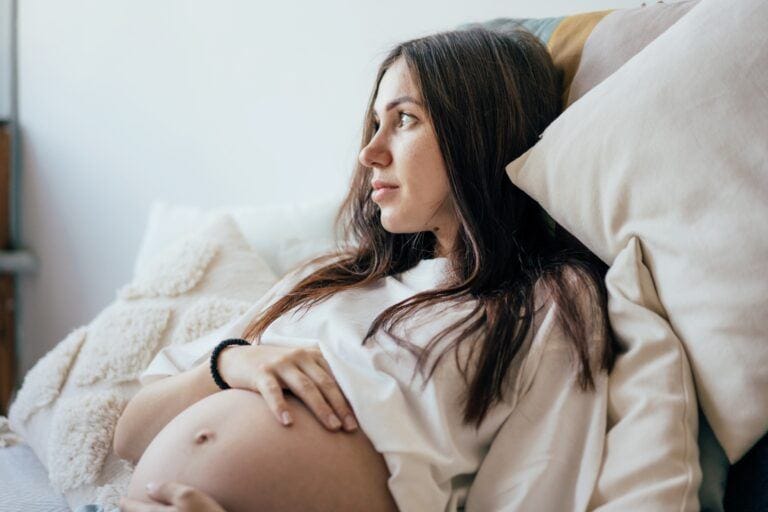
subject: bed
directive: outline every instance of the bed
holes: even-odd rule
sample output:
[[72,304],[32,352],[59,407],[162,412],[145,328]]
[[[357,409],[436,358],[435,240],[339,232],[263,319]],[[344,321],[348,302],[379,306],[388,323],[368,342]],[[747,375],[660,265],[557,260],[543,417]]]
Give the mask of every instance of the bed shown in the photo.
[[65,512],[71,510],[64,496],[53,488],[48,479],[46,469],[39,460],[30,446],[24,443],[20,443],[2,449],[0,453],[0,500],[3,510],[14,511],[30,510],[52,512]]
[[[768,73],[768,51],[755,42],[761,30],[749,31],[749,23],[768,22],[766,8],[751,0],[732,8],[712,0],[691,0],[551,18],[489,20],[481,25],[501,31],[525,28],[546,43],[564,77],[563,115],[545,131],[539,144],[506,168],[510,179],[541,203],[562,229],[568,229],[614,269],[609,286],[613,298],[612,323],[630,349],[612,380],[615,406],[606,436],[605,468],[626,465],[624,479],[600,480],[593,505],[596,510],[657,510],[669,508],[676,492],[696,496],[675,509],[768,510],[768,440],[768,404],[763,404],[767,389],[766,285],[745,282],[725,267],[712,282],[740,286],[756,295],[743,306],[751,315],[757,335],[743,329],[717,348],[721,363],[712,362],[712,348],[691,334],[686,311],[677,309],[683,291],[672,283],[700,269],[708,254],[704,242],[686,240],[685,250],[699,256],[682,268],[666,250],[699,228],[692,223],[675,238],[658,239],[658,232],[614,207],[629,202],[626,191],[599,172],[613,165],[596,159],[612,139],[613,161],[637,162],[654,157],[654,170],[673,165],[682,173],[691,171],[672,147],[705,139],[742,155],[710,158],[711,163],[728,165],[731,179],[722,186],[743,201],[717,203],[734,227],[731,238],[748,233],[753,219],[766,217],[766,151],[737,132],[768,133]],[[136,377],[156,351],[167,343],[182,343],[234,317],[298,262],[334,247],[333,216],[340,197],[310,203],[231,207],[208,210],[157,201],[150,212],[145,233],[137,255],[133,280],[118,290],[116,299],[92,322],[69,333],[27,376],[10,414],[16,431],[0,430],[0,499],[4,510],[64,510],[95,502],[114,507],[132,469],[110,452],[111,426],[138,385]],[[685,104],[705,105],[714,96],[738,102],[738,97],[709,89],[720,83],[710,75],[742,64],[712,58],[712,69],[697,70],[706,86],[684,89],[669,78],[681,64],[681,54],[701,52],[720,30],[728,33],[729,49],[748,49],[753,67],[735,69],[750,78],[740,82],[754,112],[740,110],[727,121],[732,130],[680,130],[680,111],[696,112]],[[160,335],[148,323],[133,334],[143,342],[99,352],[89,340],[115,331],[137,309],[173,327]],[[473,485],[475,510],[503,510],[482,497],[499,494],[496,478],[505,454],[493,446]],[[723,242],[738,244],[740,264],[765,271],[766,241],[742,236],[736,242],[707,237],[706,243],[721,249]],[[621,132],[638,128],[626,120],[610,134],[567,138],[564,132],[583,134],[601,132],[590,125],[609,115],[632,120],[654,115],[650,132]],[[660,467],[678,463],[683,473],[647,475],[637,461],[641,452],[652,452]],[[667,482],[673,491],[642,494],[639,502],[622,496],[630,482],[650,490],[655,482]],[[631,101],[616,100],[658,63],[670,71],[642,84]],[[629,318],[653,323],[660,337],[637,335],[623,326]],[[700,212],[708,185],[691,196],[677,196],[687,213]],[[91,376],[78,370],[78,359],[109,361],[101,375]],[[684,428],[695,441],[684,453],[671,440],[675,428]],[[652,130],[665,134],[670,156],[653,154]],[[676,98],[662,111],[633,111],[621,104],[659,107],[660,98]],[[621,185],[643,190],[642,173],[624,174]],[[100,431],[88,432],[84,412],[99,416]],[[640,405],[638,389],[660,397],[655,403]],[[625,134],[638,147],[651,148],[644,154],[617,142]],[[714,299],[715,316],[729,322],[728,309]],[[672,224],[662,204],[651,220]],[[737,368],[730,382],[717,382],[724,368]],[[682,194],[693,187],[677,181],[672,189]],[[567,200],[552,191],[559,187],[573,191]],[[610,97],[616,108],[606,109],[599,99]],[[687,475],[687,484],[674,483],[679,474]],[[565,186],[573,175],[582,181]],[[591,172],[577,173],[576,163]],[[709,179],[703,170],[695,180]]]

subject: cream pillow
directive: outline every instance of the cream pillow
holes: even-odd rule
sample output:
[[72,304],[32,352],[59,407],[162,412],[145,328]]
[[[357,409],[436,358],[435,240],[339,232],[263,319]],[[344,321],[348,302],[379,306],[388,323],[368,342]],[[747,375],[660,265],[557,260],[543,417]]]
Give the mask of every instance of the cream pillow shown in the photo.
[[731,463],[737,460],[768,430],[768,282],[765,278],[768,246],[764,220],[768,218],[768,143],[768,45],[765,41],[765,29],[768,25],[768,4],[763,0],[724,1],[702,0],[682,18],[610,76],[569,107],[546,129],[540,142],[506,167],[510,179],[538,202],[561,224],[610,265],[634,236],[638,238],[666,317],[685,346],[691,364],[700,404]]
[[282,276],[301,262],[320,253],[335,249],[334,220],[341,198],[328,197],[311,201],[260,205],[233,205],[211,209],[174,204],[158,200],[152,205],[149,224],[139,250],[134,269],[140,271],[157,247],[189,231],[213,215],[230,214],[236,222],[246,240],[264,259],[278,276]]
[[637,239],[633,237],[614,260],[605,277],[608,299],[609,320],[616,337],[627,351],[618,358],[608,381],[608,429],[603,450],[603,464],[588,508],[599,512],[657,510],[698,511],[699,506],[698,492],[702,477],[697,441],[698,425],[697,404],[690,366],[681,342],[667,321]]
[[155,254],[129,284],[118,291],[116,300],[87,325],[76,329],[40,360],[27,374],[9,413],[12,428],[24,438],[47,468],[52,485],[63,493],[72,509],[87,503],[98,503],[110,511],[127,488],[132,468],[113,453],[112,440],[116,422],[126,404],[140,386],[138,378],[159,350],[169,344],[183,344],[217,328],[243,313],[276,282],[277,278],[258,253],[249,246],[230,216],[220,215]]

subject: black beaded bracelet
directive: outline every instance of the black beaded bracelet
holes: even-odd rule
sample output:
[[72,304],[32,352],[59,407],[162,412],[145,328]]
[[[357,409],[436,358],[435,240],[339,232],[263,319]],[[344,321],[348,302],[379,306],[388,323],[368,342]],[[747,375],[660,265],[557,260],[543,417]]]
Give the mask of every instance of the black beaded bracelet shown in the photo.
[[217,366],[218,357],[222,350],[227,347],[233,345],[250,345],[250,342],[243,339],[234,338],[221,341],[214,349],[210,357],[210,370],[214,381],[220,389],[225,390],[231,387],[224,381],[219,372]]

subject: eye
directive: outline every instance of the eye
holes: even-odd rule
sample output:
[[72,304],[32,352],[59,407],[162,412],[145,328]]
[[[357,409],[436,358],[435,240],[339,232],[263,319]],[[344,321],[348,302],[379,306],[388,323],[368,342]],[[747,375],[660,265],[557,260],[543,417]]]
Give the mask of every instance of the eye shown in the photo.
[[402,125],[403,117],[411,118],[412,119],[415,117],[405,112],[399,112],[399,115]]
[[[410,118],[411,120],[415,119],[415,116],[405,112],[398,112],[398,116],[400,120],[400,124],[397,126],[403,126],[404,122],[404,118]],[[377,122],[376,118],[372,118],[373,130],[374,128],[374,134],[380,128],[380,124]]]

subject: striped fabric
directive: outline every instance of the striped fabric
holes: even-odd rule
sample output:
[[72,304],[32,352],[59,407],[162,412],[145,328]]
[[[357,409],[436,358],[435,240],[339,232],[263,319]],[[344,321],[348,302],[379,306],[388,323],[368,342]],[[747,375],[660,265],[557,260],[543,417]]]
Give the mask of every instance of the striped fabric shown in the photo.
[[470,23],[459,25],[459,29],[481,27],[504,33],[520,28],[524,28],[539,38],[548,48],[555,64],[563,74],[563,104],[565,105],[568,97],[570,86],[579,64],[582,51],[585,42],[594,28],[612,10],[606,10],[566,16],[543,18],[497,18],[481,23]]
[[688,0],[668,4],[661,2],[630,9],[613,9],[575,14],[567,16],[540,18],[496,18],[480,23],[459,24],[458,29],[482,27],[504,33],[519,28],[524,28],[538,37],[548,48],[556,66],[562,72],[563,84],[563,105],[565,109],[596,85],[605,79],[667,29],[692,8],[700,0]]

